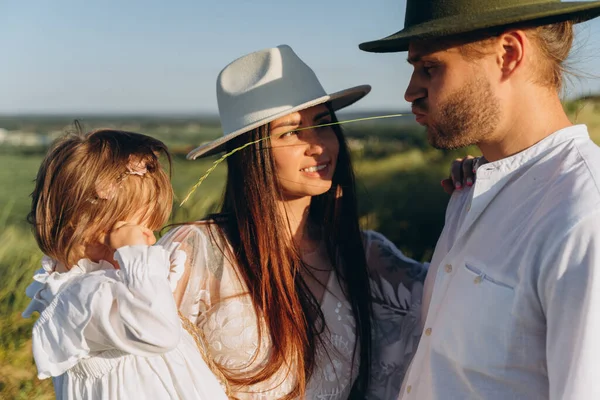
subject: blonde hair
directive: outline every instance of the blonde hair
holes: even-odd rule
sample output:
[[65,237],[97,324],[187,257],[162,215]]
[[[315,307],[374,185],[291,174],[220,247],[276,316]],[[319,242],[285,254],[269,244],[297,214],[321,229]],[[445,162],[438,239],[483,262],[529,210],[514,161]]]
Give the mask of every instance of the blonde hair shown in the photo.
[[558,89],[562,89],[565,75],[568,71],[565,63],[573,46],[574,38],[573,21],[566,21],[564,22],[541,26],[526,30],[527,34],[533,42],[537,44],[537,48],[541,56],[538,66],[537,83]]
[[[167,222],[172,209],[173,193],[169,176],[162,168],[158,158],[163,154],[171,167],[171,158],[166,145],[160,141],[142,134],[117,130],[103,129],[83,134],[78,124],[79,132],[67,135],[55,142],[48,152],[39,169],[32,197],[32,206],[27,220],[32,224],[35,238],[42,252],[64,264],[68,269],[83,257],[86,244],[103,243],[102,235],[106,235],[117,221],[124,220],[139,215],[149,229],[157,230]],[[131,170],[132,161],[134,166],[145,168],[144,173],[138,174]]]
[[[564,76],[568,71],[565,63],[573,46],[574,38],[574,21],[566,21],[546,25],[505,28],[503,32],[513,29],[522,29],[534,44],[537,52],[535,72],[533,78],[535,83],[561,91],[563,86]],[[491,33],[485,36],[475,36],[467,37],[466,43],[459,47],[461,54],[468,60],[480,59],[489,53],[488,48],[498,37],[502,32]]]

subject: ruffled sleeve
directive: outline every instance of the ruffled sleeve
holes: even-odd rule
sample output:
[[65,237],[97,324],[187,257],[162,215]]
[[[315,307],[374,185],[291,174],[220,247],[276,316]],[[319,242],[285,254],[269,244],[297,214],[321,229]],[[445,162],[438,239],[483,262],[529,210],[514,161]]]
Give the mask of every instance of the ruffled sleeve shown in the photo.
[[171,242],[163,246],[170,255],[170,270],[168,276],[168,278],[172,292],[175,292],[178,285],[180,281],[183,277],[185,272],[185,267],[187,256],[185,252],[179,249],[181,243],[175,242]]
[[33,329],[33,352],[40,379],[60,375],[93,352],[114,349],[141,356],[151,356],[172,350],[180,341],[181,325],[168,280],[170,261],[170,253],[159,246],[130,246],[117,249],[115,256],[121,270],[102,270],[80,274],[69,281],[43,311]]
[[367,399],[397,399],[403,378],[418,344],[420,334],[419,325],[423,284],[427,272],[428,264],[420,263],[407,257],[391,242],[381,234],[373,231],[364,232],[367,261],[370,272],[373,315],[373,330],[371,383]]
[[25,318],[29,318],[35,312],[41,313],[50,303],[54,297],[51,290],[48,296],[47,290],[43,290],[47,285],[50,275],[53,271],[56,263],[53,259],[45,255],[44,255],[41,262],[42,268],[36,271],[33,277],[33,281],[26,289],[26,296],[30,298],[31,300],[27,308],[23,311],[22,316]]
[[179,309],[183,315],[190,319],[193,323],[198,324],[201,315],[215,303],[219,301],[221,296],[221,284],[223,273],[223,255],[216,241],[218,237],[216,230],[211,233],[212,225],[208,223],[200,223],[196,224],[180,226],[172,230],[159,241],[160,245],[176,250],[185,254],[185,266],[176,291],[175,296]]

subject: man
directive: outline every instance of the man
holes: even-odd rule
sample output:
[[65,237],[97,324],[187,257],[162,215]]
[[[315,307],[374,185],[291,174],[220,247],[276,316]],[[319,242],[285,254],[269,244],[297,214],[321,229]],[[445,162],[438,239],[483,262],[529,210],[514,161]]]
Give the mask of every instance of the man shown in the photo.
[[476,144],[489,162],[477,169],[477,182],[469,189],[455,192],[448,205],[445,226],[435,252],[424,291],[421,341],[401,390],[400,399],[499,399],[600,399],[600,376],[596,373],[600,360],[600,150],[590,139],[585,126],[573,126],[564,112],[559,98],[563,67],[573,41],[573,24],[600,16],[600,2],[564,2],[548,0],[408,0],[405,29],[384,39],[361,44],[360,49],[373,52],[406,52],[414,70],[406,95],[419,122],[427,127],[428,138],[434,147],[451,149]]

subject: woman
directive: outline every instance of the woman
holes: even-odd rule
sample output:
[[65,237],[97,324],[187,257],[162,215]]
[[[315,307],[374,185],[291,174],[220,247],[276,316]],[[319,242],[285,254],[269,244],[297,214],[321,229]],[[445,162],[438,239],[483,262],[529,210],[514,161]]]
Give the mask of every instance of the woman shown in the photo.
[[[360,86],[330,95],[325,93],[313,71],[286,45],[247,55],[231,63],[220,73],[217,84],[218,103],[224,136],[191,152],[187,157],[193,159],[245,147],[227,158],[228,173],[221,211],[203,221],[178,227],[161,239],[162,244],[176,242],[187,255],[185,274],[176,291],[181,311],[195,323],[207,340],[209,351],[238,398],[245,399],[312,399],[381,398],[397,395],[408,359],[416,345],[420,295],[427,267],[407,258],[378,232],[361,232],[358,222],[354,176],[346,143],[336,120],[335,111],[356,102],[370,91],[370,86]],[[371,375],[377,379],[368,390]]]

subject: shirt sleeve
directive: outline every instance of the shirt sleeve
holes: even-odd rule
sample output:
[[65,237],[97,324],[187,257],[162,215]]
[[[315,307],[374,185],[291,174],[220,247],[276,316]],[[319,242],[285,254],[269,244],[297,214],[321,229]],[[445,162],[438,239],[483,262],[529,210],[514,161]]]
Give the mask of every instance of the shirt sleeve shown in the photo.
[[176,228],[159,241],[160,244],[185,254],[185,265],[183,273],[175,292],[177,306],[182,314],[197,325],[202,314],[210,308],[212,304],[218,301],[220,297],[220,288],[223,271],[223,257],[221,251],[211,238],[218,234],[214,231],[212,237],[208,223],[207,224],[187,225]]
[[380,233],[368,231],[365,234],[365,246],[368,265],[370,272],[373,318],[372,349],[371,380],[367,399],[397,399],[403,378],[417,346],[420,334],[418,327],[421,309],[422,289],[428,266],[406,257],[397,247]]
[[33,329],[33,351],[40,379],[60,375],[91,353],[117,348],[127,353],[143,356],[152,356],[170,351],[180,342],[181,324],[167,277],[169,272],[169,253],[158,246],[132,246],[118,249],[115,254],[121,270],[102,270],[83,274],[72,281],[41,314]]
[[538,289],[547,324],[547,341],[546,345],[550,400],[558,400],[595,399],[600,397],[600,381],[597,374],[597,367],[600,356],[600,344],[598,340],[600,327],[600,211],[578,223],[568,232],[566,236],[555,242],[542,263]]

